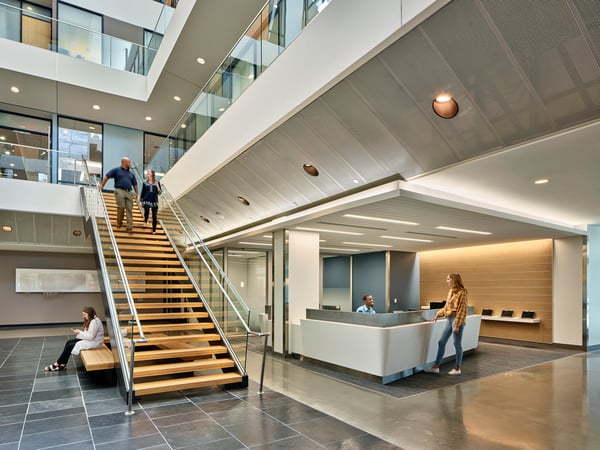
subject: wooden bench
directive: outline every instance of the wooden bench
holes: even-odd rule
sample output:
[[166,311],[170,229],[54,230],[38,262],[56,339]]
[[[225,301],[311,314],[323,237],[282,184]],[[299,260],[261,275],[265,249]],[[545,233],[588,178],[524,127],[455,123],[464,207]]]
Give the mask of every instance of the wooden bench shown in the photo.
[[112,351],[104,344],[100,348],[81,350],[80,352],[80,356],[86,370],[89,371],[101,370],[114,368],[114,359]]

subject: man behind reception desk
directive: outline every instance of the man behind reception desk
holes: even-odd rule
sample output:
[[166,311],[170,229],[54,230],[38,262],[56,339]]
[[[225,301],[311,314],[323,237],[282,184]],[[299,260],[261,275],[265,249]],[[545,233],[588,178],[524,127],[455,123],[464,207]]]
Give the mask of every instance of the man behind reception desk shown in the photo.
[[368,294],[366,294],[363,298],[363,305],[357,308],[356,312],[361,313],[366,313],[375,314],[376,312],[373,308],[374,301],[372,295]]

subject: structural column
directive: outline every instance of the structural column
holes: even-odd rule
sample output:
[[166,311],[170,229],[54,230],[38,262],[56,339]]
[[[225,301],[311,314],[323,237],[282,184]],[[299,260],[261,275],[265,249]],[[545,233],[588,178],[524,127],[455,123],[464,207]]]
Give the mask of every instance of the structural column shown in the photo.
[[273,352],[285,355],[293,353],[295,349],[301,348],[300,319],[305,318],[307,308],[319,309],[320,277],[319,250],[319,234],[308,232],[292,230],[280,230],[273,233],[273,306],[272,314]]

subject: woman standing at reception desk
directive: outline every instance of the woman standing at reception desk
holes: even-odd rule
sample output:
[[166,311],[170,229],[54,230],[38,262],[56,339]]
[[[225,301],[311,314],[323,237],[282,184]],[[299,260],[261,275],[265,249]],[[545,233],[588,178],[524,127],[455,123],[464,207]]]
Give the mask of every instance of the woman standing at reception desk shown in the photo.
[[467,312],[467,291],[464,286],[460,274],[449,274],[446,279],[449,289],[445,306],[438,311],[432,322],[436,322],[439,317],[444,317],[448,320],[446,326],[438,343],[438,350],[435,362],[431,368],[425,370],[425,372],[434,373],[439,373],[442,360],[447,342],[451,335],[454,334],[454,345],[456,352],[456,360],[455,367],[448,373],[451,375],[460,375],[463,354],[462,343],[462,335],[465,324]]

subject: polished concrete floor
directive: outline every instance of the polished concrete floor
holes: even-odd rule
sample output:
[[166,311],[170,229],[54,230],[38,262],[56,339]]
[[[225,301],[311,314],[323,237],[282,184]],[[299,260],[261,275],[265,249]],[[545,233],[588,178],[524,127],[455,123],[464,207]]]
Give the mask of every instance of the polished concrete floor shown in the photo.
[[[401,393],[350,377],[332,376],[332,372],[276,357],[268,359],[265,375],[265,394],[258,395],[261,355],[250,352],[248,366],[251,382],[248,389],[232,390],[208,389],[148,397],[136,402],[134,416],[124,416],[126,406],[114,388],[99,374],[88,374],[77,368],[78,360],[74,358],[66,372],[44,373],[43,366],[54,361],[68,333],[60,329],[39,330],[0,330],[0,449],[59,448],[164,449],[177,448],[200,449],[276,448],[319,449],[431,449],[437,447],[455,449],[600,449],[600,353],[569,352],[548,355],[552,360],[489,375],[492,366],[498,366],[507,355],[517,357],[523,350],[519,347],[481,345],[482,352],[465,357],[464,369],[480,375],[455,377],[422,373],[394,383]],[[522,353],[533,360],[532,353]]]

